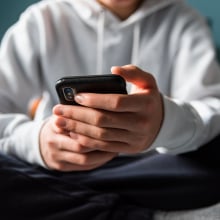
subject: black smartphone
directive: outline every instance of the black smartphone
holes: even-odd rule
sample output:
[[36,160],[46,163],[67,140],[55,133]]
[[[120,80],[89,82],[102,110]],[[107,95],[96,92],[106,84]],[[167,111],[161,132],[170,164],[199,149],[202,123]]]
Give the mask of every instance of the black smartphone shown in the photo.
[[112,74],[107,74],[103,75],[98,75],[78,76],[74,76],[64,77],[56,81],[56,85],[55,85],[59,100],[61,104],[74,105],[78,105],[74,100],[74,98],[75,94],[83,92],[93,93],[112,94],[127,94],[126,86],[126,82],[125,81],[121,76]]

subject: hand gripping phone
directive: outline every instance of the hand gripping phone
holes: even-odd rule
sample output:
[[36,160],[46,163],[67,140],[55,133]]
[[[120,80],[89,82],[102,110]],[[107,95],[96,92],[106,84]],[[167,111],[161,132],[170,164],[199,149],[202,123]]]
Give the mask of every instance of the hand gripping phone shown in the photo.
[[126,82],[125,81],[121,76],[112,74],[107,74],[103,75],[98,75],[78,76],[74,76],[64,77],[56,81],[56,85],[55,85],[59,100],[61,104],[72,105],[77,105],[79,104],[74,101],[74,97],[77,93],[86,92],[90,93],[115,94],[127,94],[126,86]]

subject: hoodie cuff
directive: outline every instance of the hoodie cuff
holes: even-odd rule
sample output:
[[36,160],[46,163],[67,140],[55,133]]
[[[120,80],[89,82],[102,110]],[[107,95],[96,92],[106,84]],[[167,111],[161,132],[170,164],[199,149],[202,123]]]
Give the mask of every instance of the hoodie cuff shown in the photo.
[[32,121],[19,125],[14,131],[12,141],[9,148],[10,153],[13,154],[19,158],[32,164],[36,164],[44,167],[47,168],[47,167],[42,158],[40,151],[39,137],[40,131],[44,123],[44,121],[38,122],[40,121]]
[[186,103],[183,103],[165,96],[163,96],[164,110],[164,120],[161,127],[160,131],[157,137],[149,149],[155,149],[161,153],[166,153],[177,154],[185,152],[189,150],[187,146],[192,139],[195,134],[196,128],[196,124],[193,118],[195,118],[192,113],[189,107]]

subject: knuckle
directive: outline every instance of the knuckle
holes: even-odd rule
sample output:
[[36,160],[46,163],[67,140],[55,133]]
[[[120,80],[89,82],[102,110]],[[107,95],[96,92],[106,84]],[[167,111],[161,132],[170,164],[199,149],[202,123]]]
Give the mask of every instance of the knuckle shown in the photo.
[[133,154],[131,155],[136,154],[139,152],[137,148],[138,147],[131,146],[128,148],[128,152],[126,153]]
[[89,166],[88,165],[85,169],[84,167],[84,171],[90,171],[96,168],[98,165],[93,165]]
[[156,87],[157,83],[155,77],[151,74],[148,73],[149,80],[151,85],[152,85],[152,88],[156,88],[157,86]]
[[141,70],[135,65],[132,65],[130,68],[132,69],[130,70],[136,71],[134,72],[139,71]]
[[95,114],[94,117],[94,125],[99,126],[100,126],[100,127],[104,125],[106,120],[106,116],[103,114],[99,112]]
[[136,129],[136,130],[142,132],[140,133],[144,132],[145,133],[146,128],[148,124],[148,123],[147,119],[142,117],[138,117],[138,119],[137,117],[135,123],[137,128]]
[[132,71],[135,71],[139,70],[140,72],[140,69],[135,65],[131,64],[127,64],[126,66],[125,64],[125,67]]
[[69,132],[69,131],[73,131],[73,132],[78,130],[79,128],[79,122],[71,119],[72,120],[68,120],[65,122],[67,122],[65,127],[64,130],[64,131]]
[[49,138],[47,138],[46,143],[47,141],[47,145],[50,147],[48,148],[52,148],[54,145],[55,144],[53,139]]
[[54,120],[53,118],[54,124],[58,127],[60,127],[60,125],[63,119],[63,117],[58,116],[54,116]]
[[[82,141],[83,143],[80,144],[79,143],[75,145],[75,151],[78,153],[84,153],[85,149],[84,145],[85,146],[87,146],[86,143],[86,141]],[[85,145],[84,143],[85,142]]]
[[83,153],[84,152],[84,148],[82,144],[77,143],[74,148],[75,148],[75,152],[79,153]]
[[80,143],[81,145],[79,146],[79,150],[81,150],[80,153],[84,153],[85,152],[85,148],[89,149],[93,149],[106,150],[109,145],[107,142],[103,141],[99,141],[97,140],[93,141],[92,142],[90,138],[85,137],[81,139]]
[[46,162],[49,167],[56,170],[63,170],[63,165],[59,159],[58,161],[58,156],[57,154],[53,152],[49,152],[47,155],[47,157]]
[[64,171],[65,169],[65,165],[64,164],[60,162],[56,162],[56,164],[55,162],[53,166],[55,170],[57,170]]
[[75,131],[77,127],[77,122],[71,119],[67,119],[64,127],[63,128],[64,130],[69,131]]
[[99,143],[97,143],[96,147],[101,150],[108,150],[109,146],[109,143],[104,141],[103,141]]
[[90,146],[91,144],[91,143],[90,139],[86,137],[82,137],[80,141],[80,145],[79,143],[77,147],[80,152],[84,152],[84,148]]
[[113,111],[120,111],[118,110],[122,109],[123,105],[123,98],[120,96],[116,96],[115,98],[110,101],[110,106]]
[[100,140],[104,140],[108,139],[109,134],[108,133],[107,129],[97,129],[96,132],[95,137],[96,135],[96,138]]
[[57,154],[55,152],[51,151],[49,151],[48,154],[48,159],[51,161],[56,161],[57,159]]
[[140,146],[136,146],[134,147],[130,147],[129,149],[129,153],[132,154],[136,154],[140,153],[141,149],[141,147]]
[[84,154],[82,154],[78,157],[77,162],[78,164],[83,166],[88,165],[89,165],[89,159],[88,155]]

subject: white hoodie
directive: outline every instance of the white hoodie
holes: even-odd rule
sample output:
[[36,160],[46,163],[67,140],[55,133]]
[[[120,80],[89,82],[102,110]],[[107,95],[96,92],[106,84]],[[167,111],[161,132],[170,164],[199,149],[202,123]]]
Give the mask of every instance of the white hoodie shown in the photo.
[[[0,50],[0,113],[0,150],[5,153],[14,155],[29,162],[45,166],[39,151],[39,132],[44,121],[51,113],[52,106],[59,102],[58,101],[54,86],[56,80],[62,76],[73,75],[81,75],[110,73],[111,66],[128,64],[132,63],[155,76],[164,101],[164,120],[160,131],[151,148],[156,148],[161,152],[179,153],[194,150],[220,133],[220,69],[215,57],[215,51],[209,31],[204,20],[181,0],[146,0],[138,10],[124,22],[120,20],[93,0],[46,0],[29,7],[22,15],[18,22],[10,28],[3,39]],[[28,104],[31,99],[46,94],[37,114],[36,119],[32,121],[27,115]]]

